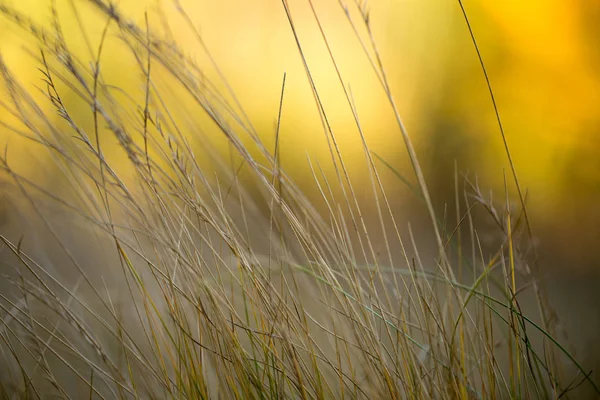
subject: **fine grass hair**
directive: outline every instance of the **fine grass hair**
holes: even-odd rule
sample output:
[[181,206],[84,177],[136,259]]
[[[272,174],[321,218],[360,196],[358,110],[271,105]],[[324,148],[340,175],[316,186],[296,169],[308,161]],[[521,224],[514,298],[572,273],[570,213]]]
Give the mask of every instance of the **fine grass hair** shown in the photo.
[[[306,2],[317,25],[335,71],[360,136],[368,174],[367,184],[351,176],[313,76],[296,29],[294,13],[286,0],[282,2],[329,145],[331,172],[309,155],[305,167],[314,180],[312,193],[295,183],[280,161],[280,125],[286,103],[286,75],[283,70],[276,132],[258,131],[211,56],[192,20],[177,0],[173,3],[220,79],[213,83],[201,67],[166,35],[159,35],[146,14],[139,25],[107,0],[71,2],[72,8],[90,7],[106,25],[96,42],[87,36],[83,21],[79,23],[89,60],[71,51],[54,5],[49,29],[1,1],[0,18],[34,39],[37,47],[27,49],[43,83],[35,93],[0,59],[0,80],[2,87],[0,134],[29,141],[36,155],[11,154],[10,142],[0,158],[0,313],[0,391],[5,398],[138,398],[307,399],[450,398],[473,399],[518,398],[563,398],[582,386],[600,396],[598,386],[561,341],[539,272],[524,190],[518,180],[499,113],[497,119],[511,169],[499,202],[484,194],[480,182],[454,171],[454,224],[448,214],[436,211],[415,147],[399,113],[371,27],[368,7],[361,1],[339,2],[363,50],[386,97],[397,126],[413,170],[402,172],[367,146],[350,86],[346,84],[312,1]],[[407,185],[427,213],[435,251],[421,252],[417,236],[397,223],[397,211],[387,193],[383,174],[394,175],[393,185]],[[137,84],[122,88],[109,83],[103,71],[108,42],[131,55],[133,61],[123,74]],[[12,167],[15,157],[29,157],[36,166],[37,157],[46,159],[45,170],[33,176]],[[482,244],[477,226],[482,217],[494,222],[495,249]],[[482,68],[496,112],[493,90],[464,7],[458,1]],[[535,300],[539,313],[526,315],[519,301],[524,295]],[[269,148],[263,138],[275,134],[275,145]],[[516,185],[516,203],[507,189]]]

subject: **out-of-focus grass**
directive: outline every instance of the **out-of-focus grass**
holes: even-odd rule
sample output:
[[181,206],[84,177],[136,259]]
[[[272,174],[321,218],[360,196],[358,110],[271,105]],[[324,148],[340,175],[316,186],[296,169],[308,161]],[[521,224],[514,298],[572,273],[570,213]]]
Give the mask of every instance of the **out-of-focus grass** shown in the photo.
[[[345,81],[333,50],[323,60],[334,67],[363,150],[368,186],[357,186],[338,143],[339,133],[333,129],[287,2],[282,2],[319,115],[333,173],[325,173],[320,162],[309,157],[306,165],[321,198],[309,199],[281,165],[279,145],[282,110],[287,106],[286,77],[283,73],[273,145],[266,146],[223,75],[214,83],[177,44],[153,32],[147,18],[138,24],[104,0],[88,1],[107,25],[96,43],[90,42],[91,64],[83,62],[68,48],[57,12],[48,30],[7,5],[0,6],[1,16],[35,39],[39,48],[31,51],[31,62],[39,67],[45,99],[36,101],[4,63],[0,63],[4,97],[0,106],[12,117],[0,130],[25,139],[54,162],[34,180],[13,168],[10,147],[2,155],[2,281],[0,299],[2,313],[0,389],[5,397],[181,398],[560,398],[581,386],[599,395],[597,384],[557,338],[551,309],[537,277],[524,191],[515,194],[516,204],[510,203],[508,189],[497,203],[484,196],[477,181],[463,185],[455,171],[456,227],[449,226],[449,213],[436,212],[413,142],[397,109],[364,3],[351,3],[347,18],[366,59],[387,100],[388,109],[407,150],[411,169],[404,173],[373,152],[365,141],[355,95]],[[381,178],[382,171],[391,172],[419,198],[430,219],[434,251],[421,252],[411,228],[404,235]],[[105,81],[101,59],[117,31],[121,52],[127,51],[134,63],[122,73],[137,83],[139,91],[125,91]],[[474,210],[484,210],[494,222],[498,248],[481,245]],[[539,314],[524,315],[519,298],[531,294],[539,304]],[[205,58],[211,59],[200,35],[189,22]],[[119,149],[108,157],[104,150],[112,142]],[[322,29],[322,17],[312,8],[314,22]],[[330,50],[326,31],[320,29],[322,43]],[[180,9],[183,22],[190,20],[184,9]],[[510,180],[519,177],[513,167]],[[48,113],[59,113],[59,122]]]

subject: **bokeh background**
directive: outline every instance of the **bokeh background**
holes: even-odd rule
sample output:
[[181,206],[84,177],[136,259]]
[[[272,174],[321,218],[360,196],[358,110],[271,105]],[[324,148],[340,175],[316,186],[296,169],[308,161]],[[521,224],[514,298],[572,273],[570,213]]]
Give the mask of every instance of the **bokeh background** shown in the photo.
[[[600,189],[600,32],[598,26],[600,7],[596,2],[545,0],[488,2],[479,0],[466,0],[464,4],[489,73],[513,158],[523,186],[527,188],[535,232],[540,236],[540,247],[554,251],[568,270],[595,269],[599,255]],[[440,204],[452,198],[454,166],[502,196],[503,175],[509,166],[484,80],[459,4],[451,0],[368,1],[372,30],[397,103]],[[283,164],[301,181],[311,181],[305,157],[328,158],[329,153],[316,106],[281,2],[276,0],[183,1],[181,3],[266,144],[273,143],[283,73],[288,74],[281,132],[281,155]],[[372,150],[410,177],[405,148],[386,98],[337,0],[327,0],[314,3],[346,85],[351,89],[368,144]],[[288,2],[311,70],[343,153],[355,177],[366,171],[361,140],[307,0],[293,0]],[[197,38],[171,1],[119,1],[119,9],[143,27],[147,11],[151,29],[172,37],[216,81],[219,77],[202,51]],[[105,22],[87,1],[58,0],[55,7],[72,51],[90,61],[88,41],[95,52]],[[24,31],[5,20],[0,26],[0,54],[24,84],[39,88],[42,76],[26,50],[38,51]],[[101,71],[109,82],[132,92],[140,91],[139,81],[132,82],[124,71],[134,68],[134,59],[119,42],[117,30],[113,26],[103,54]],[[50,0],[5,2],[48,28],[52,19]],[[0,137],[0,148],[10,142],[11,154],[27,154],[29,144],[5,132]],[[13,167],[35,170],[26,157],[12,156]],[[395,198],[411,195],[398,188]],[[364,30],[358,30],[362,40],[369,40]],[[88,35],[81,35],[82,22]]]
[[[528,190],[528,203],[541,266],[549,272],[551,291],[557,295],[556,306],[589,354],[599,354],[597,336],[600,319],[598,287],[600,271],[600,2],[581,0],[506,0],[502,1],[464,0],[464,5],[486,65],[521,185]],[[371,27],[396,102],[420,158],[439,213],[454,199],[454,168],[503,199],[505,175],[509,176],[509,194],[516,199],[504,146],[479,62],[458,2],[437,0],[376,0],[360,2],[369,8]],[[281,162],[299,184],[310,190],[312,179],[306,157],[328,164],[329,151],[313,96],[281,0],[167,1],[121,0],[119,10],[143,27],[147,11],[149,28],[177,42],[219,88],[226,89],[212,63],[201,47],[205,44],[267,146],[273,146],[283,74],[287,77],[280,135]],[[366,140],[371,149],[414,182],[405,147],[386,96],[337,0],[321,0],[313,2],[346,86],[351,89]],[[357,187],[368,179],[361,139],[310,6],[307,0],[289,0],[289,5],[307,61],[348,167]],[[91,62],[106,22],[87,0],[56,0],[56,11],[71,51]],[[0,55],[18,78],[35,95],[43,77],[28,51],[36,54],[36,45],[21,28],[0,18]],[[101,61],[105,80],[140,100],[143,93],[134,58],[119,39],[119,30],[111,27]],[[25,175],[44,179],[46,161],[31,143],[0,128],[0,150],[8,146],[12,167]],[[400,223],[419,222],[418,199],[380,163],[394,207],[402,210]],[[51,1],[42,0],[3,1],[44,26],[51,27]],[[176,8],[181,5],[202,37],[202,43]],[[65,101],[76,115],[77,108],[90,112],[65,93]],[[15,124],[14,118],[0,107],[0,120]],[[368,42],[367,31],[359,27],[358,37]],[[48,106],[49,115],[57,114]]]

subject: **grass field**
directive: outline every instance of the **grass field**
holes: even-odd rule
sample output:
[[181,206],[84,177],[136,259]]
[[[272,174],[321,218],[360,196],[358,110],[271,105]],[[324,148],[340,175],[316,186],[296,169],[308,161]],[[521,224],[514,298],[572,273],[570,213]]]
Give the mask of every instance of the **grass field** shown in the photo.
[[[388,73],[372,36],[368,9],[360,2],[349,4],[348,22],[359,34],[350,40],[359,41],[385,96],[412,168],[402,172],[368,147],[352,92],[345,84],[332,51],[328,60],[335,68],[363,148],[366,182],[357,183],[343,155],[308,64],[287,1],[282,1],[319,113],[333,168],[327,173],[319,161],[308,157],[304,167],[311,180],[311,191],[295,182],[282,165],[279,152],[281,113],[286,104],[286,75],[282,73],[279,110],[272,147],[261,139],[271,132],[258,132],[225,79],[213,83],[183,50],[145,25],[134,22],[106,0],[88,0],[106,27],[98,43],[88,43],[93,62],[82,61],[68,46],[57,14],[49,30],[2,2],[0,18],[36,40],[29,57],[39,70],[41,95],[32,92],[0,58],[2,89],[0,135],[12,135],[30,142],[34,152],[16,155],[8,145],[0,158],[0,314],[0,392],[3,398],[303,398],[435,398],[487,399],[504,398],[573,398],[600,396],[596,376],[570,352],[545,291],[527,208],[527,191],[520,185],[499,115],[498,124],[511,169],[506,172],[506,191],[487,195],[484,184],[454,171],[455,198],[432,200],[417,152],[388,83]],[[109,28],[117,31],[120,44],[135,60],[128,73],[140,88],[133,94],[107,83],[103,74],[103,50]],[[426,247],[413,229],[398,224],[396,207],[382,174],[394,176],[391,185],[407,186],[428,217]],[[12,167],[15,162],[41,166],[32,177]],[[485,68],[465,10],[464,17],[484,74]],[[479,230],[482,218],[493,223],[484,233]],[[453,204],[453,209],[436,210],[439,201]],[[492,245],[482,243],[482,234],[493,238]],[[494,110],[493,85],[486,80]],[[41,154],[52,162],[38,164]],[[191,20],[181,8],[183,20]]]

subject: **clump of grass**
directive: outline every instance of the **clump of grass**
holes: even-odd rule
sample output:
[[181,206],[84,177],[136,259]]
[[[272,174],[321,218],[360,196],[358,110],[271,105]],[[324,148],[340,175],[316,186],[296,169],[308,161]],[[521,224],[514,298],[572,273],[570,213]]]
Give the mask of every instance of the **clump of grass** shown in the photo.
[[[175,44],[156,35],[147,22],[142,27],[125,17],[114,4],[101,0],[88,1],[107,22],[99,43],[90,47],[91,65],[77,58],[67,45],[55,11],[53,29],[46,30],[5,4],[0,6],[2,15],[38,40],[39,52],[31,52],[43,78],[45,99],[62,118],[56,122],[0,61],[0,74],[6,96],[0,104],[19,124],[2,123],[1,132],[25,137],[54,160],[54,170],[60,177],[60,190],[31,179],[12,168],[10,148],[1,159],[6,199],[24,215],[16,232],[1,231],[4,281],[0,295],[2,352],[1,389],[4,397],[143,398],[526,398],[559,398],[583,383],[600,393],[588,374],[556,339],[543,289],[532,271],[527,243],[531,240],[524,199],[519,187],[520,207],[511,206],[508,197],[498,204],[484,196],[477,182],[461,186],[456,172],[456,227],[450,230],[435,211],[411,139],[398,112],[370,28],[368,9],[359,1],[347,15],[365,51],[387,97],[410,158],[417,184],[411,187],[429,213],[437,254],[422,255],[414,236],[402,237],[378,170],[389,169],[405,183],[411,185],[391,164],[372,153],[363,137],[358,113],[331,51],[330,56],[361,135],[371,184],[376,230],[365,214],[322,104],[286,1],[283,5],[321,115],[336,173],[333,181],[310,159],[308,165],[325,207],[318,208],[280,167],[277,128],[275,149],[267,149],[223,77],[222,93]],[[101,61],[109,29],[114,29],[134,57],[143,93],[127,95],[104,80]],[[489,252],[480,243],[473,210],[484,209],[497,226],[498,249]],[[531,285],[540,306],[540,316],[526,316],[520,309],[519,292]],[[384,256],[379,256],[372,238],[374,229],[383,237]],[[160,84],[168,81],[188,103],[184,106]],[[577,367],[575,380],[561,369],[565,359]],[[118,142],[118,163],[109,155],[108,142]],[[67,96],[86,112],[74,114],[65,100]],[[224,157],[215,142],[225,139],[230,152]],[[196,33],[185,11],[176,3],[184,19]],[[283,77],[280,110],[286,103]],[[207,52],[198,33],[199,46]],[[393,258],[397,248],[402,258]]]

